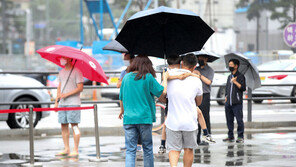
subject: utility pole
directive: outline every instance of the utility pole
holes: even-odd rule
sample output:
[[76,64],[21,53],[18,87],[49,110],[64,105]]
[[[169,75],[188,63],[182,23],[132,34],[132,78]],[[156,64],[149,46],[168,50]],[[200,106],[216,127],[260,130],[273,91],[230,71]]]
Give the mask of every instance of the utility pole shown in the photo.
[[7,21],[5,20],[7,20],[5,12],[6,10],[6,0],[2,0],[1,3],[2,8],[1,12],[2,22],[2,53],[6,54],[6,50],[7,48],[6,44],[7,34],[8,33],[7,28],[8,24],[7,26]]
[[[207,13],[208,18],[209,20],[208,19],[210,26],[211,27],[215,26],[213,25],[212,12],[212,4],[211,0],[207,0],[206,8],[206,12],[204,13]],[[210,46],[212,52],[213,50],[213,39],[210,39]]]
[[46,3],[46,10],[45,8],[46,12],[45,10],[46,14],[46,41],[47,43],[46,44],[47,46],[50,40],[50,35],[49,32],[50,34],[50,29],[49,24],[50,26],[49,20],[50,16],[49,18],[49,8],[50,10],[49,5],[49,0],[47,0]]
[[175,1],[177,2],[177,9],[181,8],[180,7],[180,0]]
[[268,29],[269,23],[269,18],[270,17],[266,16],[266,51],[268,51],[269,43],[269,36],[268,38],[269,30],[268,31],[269,27]]
[[256,18],[256,51],[258,55],[259,51],[259,47],[260,47],[259,43],[259,39],[260,25],[260,18],[258,15]]
[[154,0],[154,8],[158,8],[158,0]]

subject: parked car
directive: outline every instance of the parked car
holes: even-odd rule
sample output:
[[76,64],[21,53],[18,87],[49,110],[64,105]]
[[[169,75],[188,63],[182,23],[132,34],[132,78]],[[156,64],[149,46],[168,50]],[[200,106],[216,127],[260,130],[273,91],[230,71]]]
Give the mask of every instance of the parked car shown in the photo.
[[[5,90],[0,90],[0,101],[4,103],[17,102],[33,101],[40,102],[50,102],[50,95],[46,89],[9,89]],[[23,76],[7,74],[0,74],[0,87],[40,87],[45,86],[35,79]],[[29,115],[27,111],[22,113],[18,113],[0,114],[0,121],[6,121],[8,125],[11,129],[18,128],[27,128],[29,125]],[[0,109],[19,109],[33,107],[49,107],[49,105],[26,105],[21,104],[17,105],[0,105]],[[35,127],[41,119],[45,117],[49,116],[50,112],[37,112],[39,113],[34,112],[33,116],[34,122]]]
[[213,87],[212,86],[211,93],[211,99],[221,98],[224,99],[216,102],[220,105],[224,105],[225,103],[225,87],[227,80],[228,75],[227,77],[227,75],[219,74],[216,73],[215,72],[214,77],[212,85],[223,85],[225,86]]
[[[283,72],[269,73],[261,72],[260,75],[261,83],[264,84],[295,84],[296,82],[296,60],[287,59],[285,60],[277,60],[268,62],[258,66],[259,71],[266,71],[270,70],[283,71],[287,70],[291,71],[295,71],[295,73],[293,72]],[[252,92],[253,97],[287,97],[291,96],[295,97],[296,95],[296,86],[267,86],[265,87],[261,87],[257,89],[256,89]],[[261,103],[264,101],[262,100],[254,100],[255,103]],[[291,99],[291,103],[296,103],[296,99]]]

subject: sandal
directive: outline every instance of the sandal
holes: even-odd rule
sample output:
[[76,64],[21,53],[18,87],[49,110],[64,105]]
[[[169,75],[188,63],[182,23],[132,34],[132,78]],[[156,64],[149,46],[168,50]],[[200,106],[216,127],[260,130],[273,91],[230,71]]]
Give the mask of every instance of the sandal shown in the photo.
[[79,153],[75,152],[73,152],[69,154],[68,157],[69,158],[78,158],[79,157]]
[[55,155],[56,156],[68,156],[69,154],[69,153],[62,151],[64,152],[61,152]]

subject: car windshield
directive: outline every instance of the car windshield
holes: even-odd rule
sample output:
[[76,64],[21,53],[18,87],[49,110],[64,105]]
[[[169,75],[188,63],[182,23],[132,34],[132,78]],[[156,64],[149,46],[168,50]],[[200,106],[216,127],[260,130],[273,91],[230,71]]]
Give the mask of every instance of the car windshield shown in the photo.
[[285,69],[293,64],[293,62],[287,61],[272,61],[270,62],[269,62],[262,64],[258,66],[258,69],[263,71],[272,70],[287,70]]

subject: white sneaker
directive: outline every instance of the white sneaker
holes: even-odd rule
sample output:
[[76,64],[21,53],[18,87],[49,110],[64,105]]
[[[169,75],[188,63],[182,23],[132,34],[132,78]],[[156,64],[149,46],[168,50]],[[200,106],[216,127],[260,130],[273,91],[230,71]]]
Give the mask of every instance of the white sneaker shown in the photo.
[[202,141],[204,141],[210,143],[216,143],[216,141],[212,138],[210,134],[206,135],[203,135],[202,137]]

